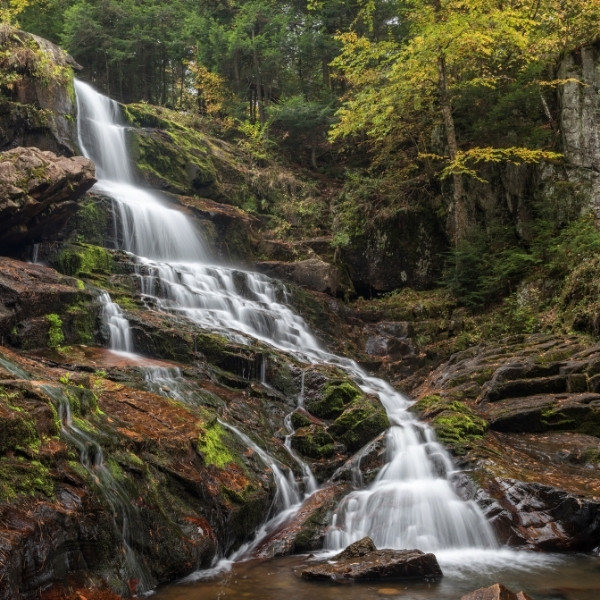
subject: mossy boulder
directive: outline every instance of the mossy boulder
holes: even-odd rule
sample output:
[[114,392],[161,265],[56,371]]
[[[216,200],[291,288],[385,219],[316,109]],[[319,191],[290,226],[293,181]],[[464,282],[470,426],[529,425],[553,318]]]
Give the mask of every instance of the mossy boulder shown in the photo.
[[154,187],[173,193],[187,195],[195,194],[215,199],[221,199],[222,195],[219,190],[217,171],[212,159],[212,153],[204,135],[188,123],[184,124],[175,120],[181,118],[163,109],[146,105],[135,104],[124,106],[124,117],[138,128],[131,130],[131,149],[135,163],[147,182]]
[[476,442],[482,439],[489,426],[488,422],[476,413],[465,403],[440,396],[435,393],[424,397],[411,406],[412,411],[429,420],[441,442],[450,446],[456,454],[462,455]]
[[292,438],[292,447],[302,455],[315,459],[320,459],[330,457],[335,453],[335,442],[333,437],[326,431],[324,427],[315,424],[301,427],[296,430]]
[[378,435],[388,428],[390,424],[386,412],[378,400],[372,397],[364,395],[353,400],[328,428],[328,432],[345,445],[351,451],[355,451],[361,448]]
[[74,154],[77,146],[75,120],[76,107],[73,86],[73,69],[78,70],[82,67],[56,45],[38,36],[17,29],[3,22],[0,26],[0,120],[0,148],[19,146],[31,146],[69,156]]
[[72,243],[74,244],[65,245],[59,254],[56,261],[58,270],[67,275],[76,276],[83,275],[90,276],[97,272],[104,273],[110,273],[112,269],[113,258],[111,253],[102,247],[89,244],[79,243]]
[[291,418],[291,422],[293,427],[297,430],[303,427],[310,426],[311,422],[307,415],[302,411],[297,410],[292,413]]
[[308,403],[307,408],[311,414],[322,419],[334,419],[340,416],[348,405],[363,394],[356,385],[347,380],[345,381],[333,381],[326,384],[323,390],[321,398]]

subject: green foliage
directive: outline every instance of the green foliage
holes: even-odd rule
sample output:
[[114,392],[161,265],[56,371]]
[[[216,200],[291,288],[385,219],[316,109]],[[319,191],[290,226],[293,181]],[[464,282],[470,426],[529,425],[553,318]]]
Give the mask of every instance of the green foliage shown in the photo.
[[242,135],[238,140],[238,144],[242,149],[250,154],[254,159],[260,163],[272,159],[272,153],[275,149],[274,142],[270,139],[268,134],[269,128],[267,124],[249,120],[245,120],[238,123],[237,128]]
[[58,314],[51,313],[46,315],[46,320],[48,324],[48,347],[55,349],[59,347],[63,342],[65,338],[62,328],[62,320]]
[[30,0],[3,0],[0,4],[0,23],[15,23],[15,19],[27,6],[30,2]]
[[493,228],[490,232],[474,231],[469,237],[458,242],[449,255],[443,278],[443,282],[447,289],[459,299],[461,303],[470,308],[479,308],[512,292],[523,276],[531,271],[541,260],[515,242],[510,228]]

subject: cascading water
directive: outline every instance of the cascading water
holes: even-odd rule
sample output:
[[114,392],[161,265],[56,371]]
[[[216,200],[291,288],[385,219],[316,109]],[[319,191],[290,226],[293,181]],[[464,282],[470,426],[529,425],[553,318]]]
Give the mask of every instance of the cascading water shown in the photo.
[[132,547],[133,538],[132,533],[142,527],[142,520],[137,510],[133,507],[130,496],[116,479],[106,465],[102,448],[90,435],[75,425],[71,407],[71,400],[61,387],[43,383],[39,388],[57,404],[62,436],[78,449],[80,454],[80,462],[96,485],[110,507],[115,531],[122,544],[123,562],[121,569],[121,575],[124,581],[130,582],[132,590],[142,592],[150,590],[155,584],[146,566]]
[[113,302],[107,292],[103,292],[100,296],[100,301],[103,306],[103,314],[104,320],[109,329],[109,347],[112,351],[127,353],[129,354],[133,352],[133,344],[131,330],[128,321],[117,304]]
[[[286,291],[282,285],[263,275],[211,264],[205,246],[184,214],[167,207],[152,193],[137,187],[128,163],[124,127],[118,124],[118,105],[85,84],[76,81],[81,148],[98,166],[98,190],[113,199],[122,230],[118,237],[122,248],[134,255],[143,296],[154,309],[182,314],[201,327],[224,333],[237,341],[256,339],[289,352],[311,364],[324,363],[336,365],[349,373],[365,393],[377,395],[386,409],[391,423],[387,436],[387,462],[369,488],[351,492],[339,505],[326,545],[330,549],[340,548],[365,535],[370,535],[379,547],[398,548],[417,547],[427,551],[461,548],[494,548],[496,539],[476,503],[460,500],[448,479],[453,468],[447,453],[436,441],[429,427],[417,422],[408,410],[410,402],[383,381],[369,376],[353,361],[335,356],[321,349],[305,322],[286,305]],[[292,495],[280,505],[286,511],[301,498],[283,486],[278,493]],[[239,436],[243,433],[225,424]]]

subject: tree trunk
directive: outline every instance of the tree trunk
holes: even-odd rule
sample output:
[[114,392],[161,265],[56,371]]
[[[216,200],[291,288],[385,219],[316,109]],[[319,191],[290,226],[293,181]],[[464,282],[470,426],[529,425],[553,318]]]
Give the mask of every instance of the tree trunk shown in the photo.
[[[448,93],[446,64],[444,55],[441,51],[437,59],[438,74],[438,90],[448,149],[450,160],[455,160],[458,150],[455,126],[452,113],[452,106]],[[463,181],[461,174],[453,174],[453,201],[450,208],[451,214],[450,230],[452,239],[455,245],[461,240],[465,238],[469,228],[469,215]]]
[[255,85],[256,99],[258,111],[258,114],[261,125],[265,123],[265,117],[264,98],[263,96],[264,92],[259,59],[254,42],[255,33],[253,29],[252,33],[253,51],[253,61]]

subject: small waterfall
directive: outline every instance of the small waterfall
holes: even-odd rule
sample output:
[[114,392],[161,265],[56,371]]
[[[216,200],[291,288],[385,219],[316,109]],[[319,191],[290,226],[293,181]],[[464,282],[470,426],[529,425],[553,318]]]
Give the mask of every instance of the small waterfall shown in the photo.
[[121,309],[118,304],[114,303],[107,292],[101,292],[99,299],[103,307],[103,314],[104,320],[109,329],[109,348],[114,351],[130,354],[133,354],[133,343],[130,324],[126,317],[123,314]]
[[[290,455],[299,467],[302,473],[302,477],[305,491],[305,497],[307,497],[317,490],[319,486],[313,473],[308,464],[302,460],[292,447],[292,438],[295,431],[292,422],[292,416],[295,411],[292,411],[285,416],[284,423],[287,433],[285,438],[284,445]],[[297,407],[302,407],[304,400],[304,393],[305,371],[302,371],[301,382],[301,388],[297,398]]]
[[301,495],[300,490],[291,470],[286,476],[277,461],[236,427],[219,420],[221,425],[232,432],[257,454],[272,473],[276,487],[276,492],[271,511],[266,521],[256,533],[254,539],[250,542],[241,546],[230,558],[233,562],[250,556],[253,549],[268,535],[295,513],[301,504]]
[[31,375],[19,366],[18,365],[2,356],[0,356],[0,365],[13,376],[18,379],[23,379],[28,380],[32,379]]
[[38,263],[39,253],[39,243],[34,243],[32,249],[32,256],[31,261],[34,265]]
[[102,449],[93,437],[75,425],[69,396],[59,387],[43,383],[40,388],[46,395],[57,403],[62,435],[65,439],[79,450],[81,463],[109,506],[115,532],[121,541],[123,552],[123,563],[121,569],[121,576],[136,592],[145,592],[151,590],[155,584],[146,567],[138,557],[132,546],[134,531],[142,531],[142,521],[131,500],[130,496],[116,479],[106,465]]
[[[353,361],[330,354],[322,349],[302,318],[289,309],[285,287],[264,275],[212,264],[202,242],[183,213],[168,208],[151,192],[137,188],[128,164],[124,128],[119,123],[116,104],[98,94],[87,85],[76,82],[81,148],[99,165],[97,189],[112,198],[120,217],[122,249],[133,253],[144,299],[154,309],[181,314],[202,328],[222,333],[241,343],[259,340],[309,363],[334,365],[346,371],[366,393],[377,395],[388,413],[391,425],[386,437],[387,462],[369,488],[352,491],[339,505],[326,545],[331,549],[340,548],[365,535],[370,535],[378,546],[396,548],[417,547],[427,551],[445,549],[494,548],[496,539],[476,503],[462,501],[454,491],[449,478],[453,469],[450,458],[429,427],[418,422],[407,409],[412,403],[383,381],[369,376]],[[278,485],[276,519],[285,517],[300,501],[300,492],[274,461],[238,429],[223,423],[253,449],[271,469]],[[234,556],[239,558],[250,549],[246,548]],[[304,402],[302,392],[297,404]]]

